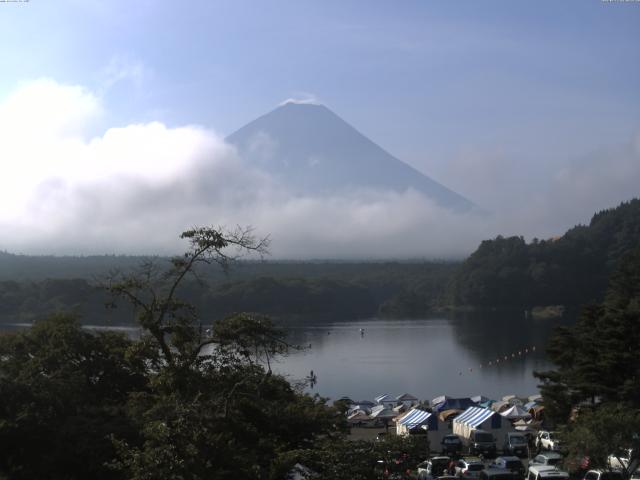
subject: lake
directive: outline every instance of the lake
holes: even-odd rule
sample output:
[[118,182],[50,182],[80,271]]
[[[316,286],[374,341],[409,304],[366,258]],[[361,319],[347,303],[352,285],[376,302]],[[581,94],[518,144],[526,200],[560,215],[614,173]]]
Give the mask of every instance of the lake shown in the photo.
[[[292,382],[303,380],[313,370],[317,378],[317,384],[306,391],[335,399],[346,395],[355,400],[372,399],[383,392],[395,395],[410,393],[421,399],[431,399],[439,395],[462,396],[484,395],[496,399],[507,394],[526,396],[537,393],[537,382],[532,373],[550,367],[545,355],[545,347],[555,326],[571,323],[569,319],[557,320],[527,319],[522,312],[514,313],[497,312],[452,315],[417,320],[375,319],[347,321],[307,320],[290,321],[280,324],[287,329],[289,343],[308,347],[301,351],[295,351],[274,365],[274,370],[284,375]],[[88,326],[93,329],[109,328],[123,331],[134,337],[138,336],[139,328]],[[28,325],[5,325],[2,330],[22,328]]]
[[312,369],[317,378],[317,385],[307,391],[335,399],[345,395],[355,400],[372,399],[383,392],[398,395],[408,392],[422,399],[430,399],[440,395],[461,396],[483,395],[496,399],[507,394],[526,396],[537,393],[537,382],[532,372],[550,367],[544,350],[554,327],[569,321],[525,319],[523,314],[502,313],[469,314],[448,318],[443,317],[417,320],[396,320],[378,319],[332,322],[323,321],[300,324],[287,324],[291,343],[310,347],[302,352],[294,352],[273,368],[293,381],[305,378]]

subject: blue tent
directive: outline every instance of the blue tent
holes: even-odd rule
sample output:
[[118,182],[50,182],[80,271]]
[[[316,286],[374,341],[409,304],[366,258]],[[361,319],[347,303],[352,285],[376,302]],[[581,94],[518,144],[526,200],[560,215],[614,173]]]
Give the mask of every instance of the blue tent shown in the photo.
[[468,398],[448,398],[443,402],[433,406],[433,411],[438,413],[447,410],[454,409],[461,410],[465,410],[470,407],[477,405],[472,399],[467,397]]

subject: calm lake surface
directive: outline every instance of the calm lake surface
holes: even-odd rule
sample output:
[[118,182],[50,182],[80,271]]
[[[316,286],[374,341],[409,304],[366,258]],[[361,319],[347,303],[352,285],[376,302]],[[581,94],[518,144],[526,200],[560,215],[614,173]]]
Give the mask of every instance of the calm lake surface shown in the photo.
[[[284,375],[292,382],[303,380],[313,369],[318,383],[309,392],[336,399],[346,395],[355,400],[371,399],[382,393],[397,395],[408,392],[422,399],[431,399],[439,395],[462,396],[484,395],[496,399],[507,394],[526,396],[537,393],[537,381],[532,374],[534,370],[544,370],[550,366],[545,355],[545,347],[555,326],[571,323],[569,319],[558,320],[526,319],[523,313],[499,313],[470,314],[414,320],[374,319],[352,321],[300,320],[280,323],[288,331],[290,343],[307,347],[302,351],[294,352],[274,365],[274,370]],[[116,329],[137,337],[140,331],[134,327],[86,326],[93,329]],[[4,324],[0,328],[6,331],[28,326]]]
[[317,377],[317,384],[309,391],[335,399],[345,395],[355,400],[372,399],[383,392],[398,395],[408,392],[422,399],[430,399],[440,395],[463,396],[484,395],[494,399],[510,393],[525,396],[537,393],[537,381],[531,373],[549,367],[544,350],[553,328],[569,321],[525,319],[523,314],[484,314],[418,320],[393,320],[379,319],[333,322],[308,322],[303,325],[288,324],[291,343],[311,347],[302,352],[295,352],[280,362],[275,369],[293,381],[304,379],[312,369]]

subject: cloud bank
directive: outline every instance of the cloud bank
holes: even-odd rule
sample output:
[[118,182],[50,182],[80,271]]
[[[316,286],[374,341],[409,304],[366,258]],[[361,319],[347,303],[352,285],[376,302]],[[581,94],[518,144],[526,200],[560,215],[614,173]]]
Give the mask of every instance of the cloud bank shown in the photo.
[[[506,232],[542,237],[577,212],[592,212],[635,195],[640,179],[640,139],[611,156],[603,154],[617,163],[604,164],[601,156],[560,167],[543,195],[517,202],[502,201],[513,206],[488,216],[452,213],[437,206],[418,192],[358,191],[327,197],[295,195],[267,173],[248,166],[216,132],[196,125],[170,128],[158,121],[110,128],[97,137],[87,137],[90,126],[96,124],[107,110],[100,96],[84,88],[42,79],[21,86],[0,102],[0,158],[4,159],[0,198],[0,249],[31,254],[176,253],[185,249],[177,235],[195,225],[253,225],[259,235],[271,234],[273,258],[448,258],[468,255],[482,239]],[[478,188],[499,195],[500,186],[488,176]]]

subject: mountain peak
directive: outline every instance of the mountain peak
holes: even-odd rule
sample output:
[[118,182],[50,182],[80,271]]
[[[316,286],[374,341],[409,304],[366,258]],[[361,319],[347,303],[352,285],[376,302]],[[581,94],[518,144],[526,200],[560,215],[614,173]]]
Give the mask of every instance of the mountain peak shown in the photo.
[[282,107],[288,105],[301,105],[320,106],[324,106],[319,102],[315,99],[311,98],[305,99],[301,99],[289,98],[280,103],[277,107]]
[[411,189],[420,192],[441,206],[458,211],[468,211],[475,207],[472,202],[435,181],[388,153],[322,104],[288,100],[272,111],[258,118],[227,137],[227,141],[235,146],[244,160],[274,176],[294,192],[302,194],[330,194],[338,192],[349,192],[355,189],[374,189],[401,192]]

